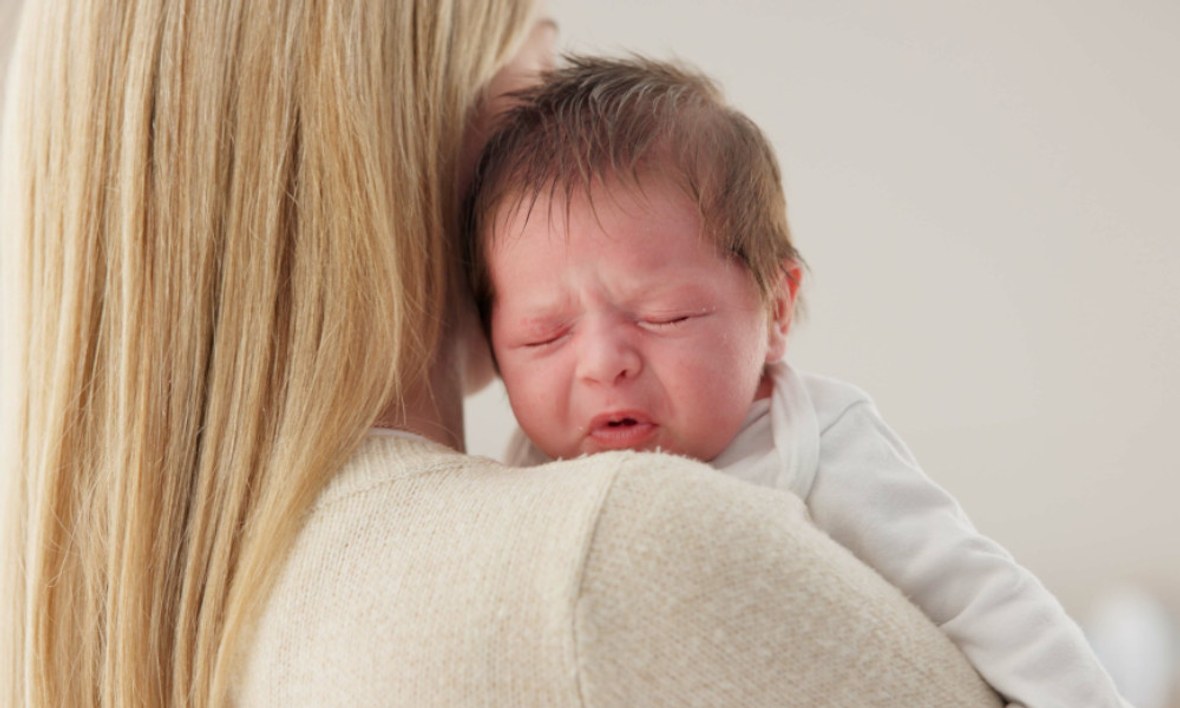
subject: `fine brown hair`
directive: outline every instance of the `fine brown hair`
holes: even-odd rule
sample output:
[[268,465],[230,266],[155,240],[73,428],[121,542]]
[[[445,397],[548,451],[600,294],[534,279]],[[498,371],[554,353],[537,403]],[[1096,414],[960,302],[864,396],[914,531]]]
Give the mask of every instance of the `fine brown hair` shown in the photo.
[[591,196],[594,189],[613,179],[641,190],[646,179],[672,179],[698,207],[704,237],[713,241],[720,253],[732,255],[746,266],[768,302],[786,268],[802,262],[789,233],[780,171],[770,142],[749,118],[725,104],[721,92],[710,78],[684,65],[641,57],[613,58],[569,56],[564,67],[548,74],[542,85],[516,94],[519,103],[507,113],[485,149],[466,203],[465,236],[469,276],[486,330],[495,295],[486,266],[487,252],[504,209],[531,208],[540,194],[561,195],[567,207],[574,192]]

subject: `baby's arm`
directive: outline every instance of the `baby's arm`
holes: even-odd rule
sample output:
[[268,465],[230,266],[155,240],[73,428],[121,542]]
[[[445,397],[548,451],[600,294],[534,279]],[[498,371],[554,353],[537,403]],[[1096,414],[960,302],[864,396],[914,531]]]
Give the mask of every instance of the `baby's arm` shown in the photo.
[[807,504],[816,523],[910,597],[960,647],[984,678],[1011,702],[1031,706],[1124,706],[1109,676],[1099,664],[1080,631],[1051,593],[1000,545],[978,533],[952,497],[924,475],[904,445],[884,423],[871,403],[863,400],[848,407],[821,432],[819,468]]

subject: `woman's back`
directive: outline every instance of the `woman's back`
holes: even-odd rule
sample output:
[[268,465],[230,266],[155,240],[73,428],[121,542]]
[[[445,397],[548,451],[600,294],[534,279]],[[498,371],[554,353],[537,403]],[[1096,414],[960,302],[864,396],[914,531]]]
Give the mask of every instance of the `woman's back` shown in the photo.
[[529,469],[509,468],[419,439],[372,434],[315,505],[257,627],[236,691],[243,705],[568,705],[700,704],[715,705],[996,705],[994,696],[942,634],[894,590],[808,525],[797,498],[736,483],[681,458],[631,453],[603,455]]

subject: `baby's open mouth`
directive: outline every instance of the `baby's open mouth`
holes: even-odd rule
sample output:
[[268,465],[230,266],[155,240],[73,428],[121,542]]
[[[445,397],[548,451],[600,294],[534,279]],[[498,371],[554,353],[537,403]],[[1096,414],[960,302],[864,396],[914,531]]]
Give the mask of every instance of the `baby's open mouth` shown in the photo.
[[650,449],[653,443],[659,426],[642,413],[620,411],[598,416],[590,423],[588,437],[592,443],[592,447],[598,450],[638,449]]

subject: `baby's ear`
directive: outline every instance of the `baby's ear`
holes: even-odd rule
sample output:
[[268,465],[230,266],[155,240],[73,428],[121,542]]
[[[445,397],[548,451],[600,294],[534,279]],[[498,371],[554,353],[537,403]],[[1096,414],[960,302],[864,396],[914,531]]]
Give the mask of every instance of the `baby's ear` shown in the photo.
[[802,279],[802,268],[796,261],[786,261],[780,269],[772,290],[769,305],[769,317],[767,363],[772,363],[782,359],[786,350],[787,338],[793,318],[797,293]]

